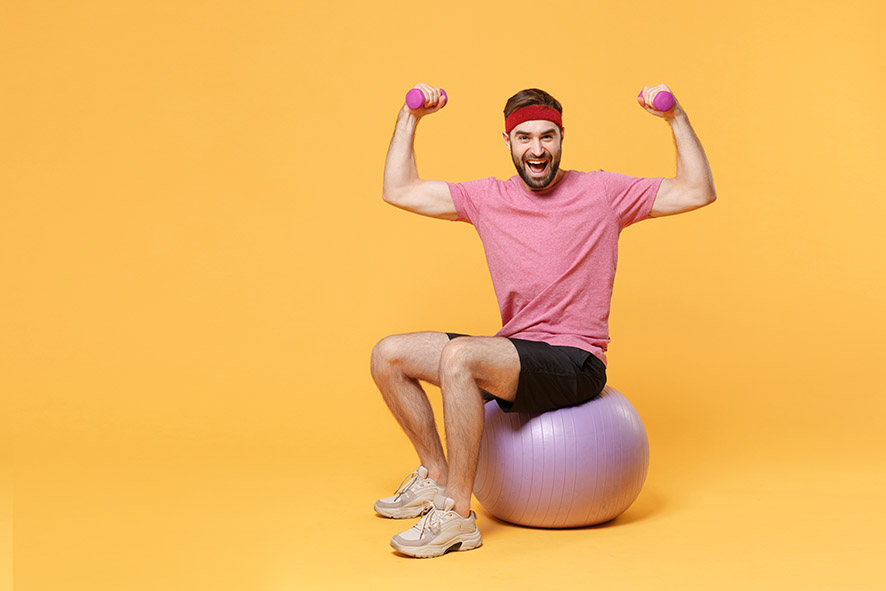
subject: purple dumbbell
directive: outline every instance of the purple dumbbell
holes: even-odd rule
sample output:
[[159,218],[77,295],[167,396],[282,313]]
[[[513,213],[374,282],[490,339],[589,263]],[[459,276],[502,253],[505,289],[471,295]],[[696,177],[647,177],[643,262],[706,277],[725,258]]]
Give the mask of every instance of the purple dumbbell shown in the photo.
[[[653,96],[652,106],[657,110],[662,112],[671,110],[675,104],[675,100],[671,92],[664,91],[660,91]],[[642,90],[637,96],[642,99]]]
[[[405,101],[407,106],[411,109],[417,109],[422,107],[425,103],[425,97],[422,91],[417,88],[412,88],[406,95]],[[445,91],[441,89],[442,96],[448,103],[448,97]]]

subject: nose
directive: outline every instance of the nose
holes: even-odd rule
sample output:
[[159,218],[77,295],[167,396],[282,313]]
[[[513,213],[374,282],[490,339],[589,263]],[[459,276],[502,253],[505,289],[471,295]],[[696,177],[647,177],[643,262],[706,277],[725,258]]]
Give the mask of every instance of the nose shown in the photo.
[[544,155],[545,150],[544,149],[540,138],[536,138],[531,141],[530,150],[531,155],[540,157]]

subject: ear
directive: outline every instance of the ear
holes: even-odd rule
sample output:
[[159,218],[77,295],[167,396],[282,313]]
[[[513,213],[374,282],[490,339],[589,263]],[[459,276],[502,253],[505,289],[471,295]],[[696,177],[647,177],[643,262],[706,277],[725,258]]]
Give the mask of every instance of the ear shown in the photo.
[[510,151],[511,147],[509,135],[507,132],[502,132],[502,135],[508,149]]

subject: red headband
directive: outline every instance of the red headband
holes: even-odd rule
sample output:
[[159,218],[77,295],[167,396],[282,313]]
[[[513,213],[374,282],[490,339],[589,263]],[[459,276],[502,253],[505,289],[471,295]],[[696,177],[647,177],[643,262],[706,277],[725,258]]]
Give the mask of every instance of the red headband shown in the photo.
[[520,108],[511,113],[506,119],[506,133],[509,134],[518,125],[527,121],[540,120],[546,120],[555,123],[562,130],[562,116],[560,112],[553,108],[540,105],[532,105]]

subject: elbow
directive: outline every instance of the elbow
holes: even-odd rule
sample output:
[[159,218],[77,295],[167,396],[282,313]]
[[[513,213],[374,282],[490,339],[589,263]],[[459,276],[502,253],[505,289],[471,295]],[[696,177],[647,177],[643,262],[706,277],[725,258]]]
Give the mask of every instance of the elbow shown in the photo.
[[716,191],[713,185],[710,185],[708,190],[706,194],[706,200],[705,205],[713,204],[717,199]]
[[403,207],[403,204],[412,201],[416,186],[415,184],[399,184],[394,183],[383,185],[382,199],[387,203],[399,207]]
[[703,207],[711,204],[716,201],[717,197],[713,184],[706,184],[705,186],[699,187],[693,192],[692,202],[698,207]]
[[384,202],[392,205],[396,205],[399,200],[399,192],[396,191],[389,188],[384,188],[382,192],[382,198]]

